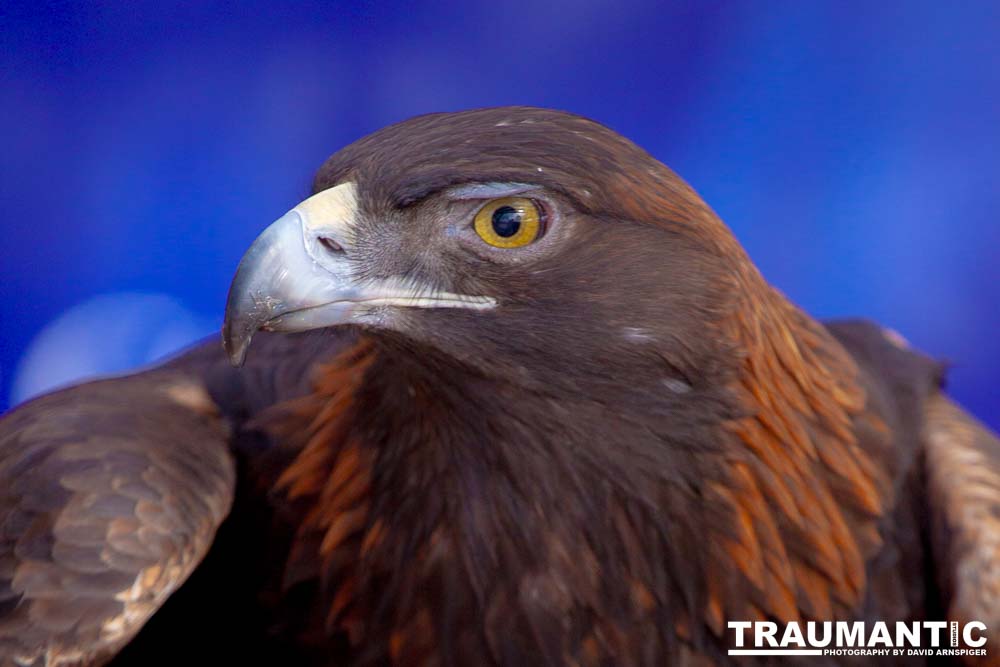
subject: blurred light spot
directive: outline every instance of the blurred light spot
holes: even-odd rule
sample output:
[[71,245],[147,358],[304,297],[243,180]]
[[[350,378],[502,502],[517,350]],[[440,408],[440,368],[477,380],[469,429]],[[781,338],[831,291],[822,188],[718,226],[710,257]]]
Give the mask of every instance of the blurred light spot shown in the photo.
[[32,341],[20,361],[14,375],[11,398],[14,404],[62,386],[97,376],[122,372],[155,361],[211,333],[217,328],[209,319],[192,313],[170,296],[153,293],[120,292],[95,297],[71,308],[44,327]]

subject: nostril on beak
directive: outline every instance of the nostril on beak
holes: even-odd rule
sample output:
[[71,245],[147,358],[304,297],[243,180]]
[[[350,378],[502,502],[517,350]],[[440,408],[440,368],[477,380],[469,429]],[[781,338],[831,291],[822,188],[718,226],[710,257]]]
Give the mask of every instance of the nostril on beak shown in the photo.
[[344,248],[332,238],[324,236],[320,236],[316,238],[322,246],[329,252],[336,255],[345,253]]

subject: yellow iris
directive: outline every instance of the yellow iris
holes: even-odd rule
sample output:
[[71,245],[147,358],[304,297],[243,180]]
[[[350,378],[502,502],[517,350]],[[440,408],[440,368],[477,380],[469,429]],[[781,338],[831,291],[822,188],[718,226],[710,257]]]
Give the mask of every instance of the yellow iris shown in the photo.
[[515,197],[507,197],[492,200],[479,210],[474,219],[474,228],[482,240],[492,246],[500,248],[516,248],[526,246],[537,239],[541,230],[541,216],[538,208],[531,199]]

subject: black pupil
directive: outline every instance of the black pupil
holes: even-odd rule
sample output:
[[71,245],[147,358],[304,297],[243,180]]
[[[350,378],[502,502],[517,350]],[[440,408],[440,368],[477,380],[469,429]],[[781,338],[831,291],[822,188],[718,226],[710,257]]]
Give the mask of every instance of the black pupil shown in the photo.
[[503,206],[494,211],[492,218],[492,225],[493,229],[497,235],[504,238],[508,238],[515,235],[521,227],[521,213],[516,209],[510,206]]

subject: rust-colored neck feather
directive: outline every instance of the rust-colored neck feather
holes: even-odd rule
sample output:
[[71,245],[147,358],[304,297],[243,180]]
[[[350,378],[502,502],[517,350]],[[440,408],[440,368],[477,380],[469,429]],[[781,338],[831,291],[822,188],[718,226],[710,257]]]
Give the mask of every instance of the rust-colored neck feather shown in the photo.
[[746,301],[724,325],[726,335],[746,354],[733,389],[748,415],[724,424],[742,448],[740,459],[730,464],[726,476],[708,485],[708,502],[717,502],[731,508],[734,533],[717,532],[718,568],[737,567],[743,576],[736,590],[725,591],[724,584],[713,584],[708,620],[713,629],[723,627],[723,618],[792,620],[845,618],[857,613],[866,592],[866,564],[882,544],[877,523],[893,502],[891,476],[872,456],[890,445],[887,427],[869,405],[855,362],[824,328],[755,275],[745,277],[755,285],[744,291]]

